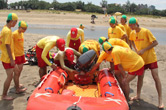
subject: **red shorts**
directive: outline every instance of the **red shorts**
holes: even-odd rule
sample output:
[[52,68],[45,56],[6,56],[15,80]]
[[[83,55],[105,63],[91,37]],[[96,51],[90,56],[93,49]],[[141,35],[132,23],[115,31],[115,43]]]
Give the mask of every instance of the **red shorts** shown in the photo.
[[146,70],[147,69],[153,69],[158,68],[158,66],[157,62],[153,62],[155,63],[152,63],[144,65],[144,69]]
[[[66,66],[70,68],[74,69],[75,63],[67,60],[64,61],[65,65]],[[60,62],[59,60],[55,60],[54,63],[58,65],[57,66],[61,67]]]
[[15,64],[22,64],[26,62],[25,59],[25,55],[21,56],[19,56],[15,57]]
[[[143,67],[136,71],[132,72],[128,72],[128,74],[133,75],[142,75],[144,71],[144,65]],[[119,70],[117,65],[114,65],[114,70]]]
[[143,75],[144,71],[144,65],[143,67],[136,71],[132,72],[128,72],[128,74],[133,75],[139,75],[137,76],[142,75]]
[[[38,62],[38,66],[42,68],[47,66],[47,65],[43,59],[41,57],[43,50],[44,49],[39,48],[36,44],[36,53]],[[46,57],[47,57],[48,61],[49,59],[49,52]]]
[[10,69],[15,67],[13,65],[12,67],[10,63],[6,63],[2,62],[2,64],[5,70],[6,69]]
[[81,43],[80,39],[76,40],[70,40],[69,44],[69,48],[70,47],[78,51],[79,47],[81,44]]

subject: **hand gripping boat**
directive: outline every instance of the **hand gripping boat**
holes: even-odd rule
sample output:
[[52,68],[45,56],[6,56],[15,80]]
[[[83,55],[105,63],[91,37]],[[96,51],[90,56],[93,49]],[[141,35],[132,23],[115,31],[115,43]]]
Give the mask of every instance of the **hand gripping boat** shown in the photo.
[[[123,93],[120,87],[119,86],[117,81],[112,73],[108,72],[108,69],[105,69],[101,70],[97,76],[97,82],[95,83],[86,83],[86,81],[88,81],[89,77],[87,78],[83,76],[78,77],[74,77],[78,79],[76,80],[74,79],[75,83],[67,81],[68,74],[63,70],[60,68],[55,69],[57,70],[52,71],[43,77],[43,79],[39,85],[33,92],[29,98],[27,106],[27,110],[129,110],[129,108]],[[82,71],[86,72],[90,70],[91,68],[95,63],[94,63],[96,55],[95,52],[91,50],[80,56],[76,65],[76,70],[81,72]]]

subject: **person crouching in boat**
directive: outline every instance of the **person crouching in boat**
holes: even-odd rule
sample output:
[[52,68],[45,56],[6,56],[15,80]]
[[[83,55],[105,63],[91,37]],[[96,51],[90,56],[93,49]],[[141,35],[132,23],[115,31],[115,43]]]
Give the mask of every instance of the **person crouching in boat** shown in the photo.
[[76,63],[74,61],[74,55],[78,56],[77,57],[81,56],[81,53],[80,53],[74,49],[70,48],[65,48],[65,50],[63,51],[58,51],[55,56],[54,59],[54,63],[61,68],[65,70],[69,73],[69,80],[73,80],[74,74],[78,74],[78,73],[75,69],[74,71],[74,67]]
[[56,69],[56,65],[52,63],[49,62],[49,52],[52,48],[57,47],[60,51],[64,51],[65,47],[65,40],[57,36],[48,36],[44,38],[43,38],[40,40],[38,42],[36,46],[36,52],[38,63],[39,68],[40,66],[39,73],[41,79],[44,75],[45,75],[47,70],[46,66],[49,65],[52,69]]
[[[144,62],[143,60],[137,53],[132,50],[128,48],[126,48],[119,46],[113,46],[108,42],[104,42],[102,46],[102,48],[108,55],[109,58],[111,56],[112,56],[114,64],[115,75],[119,82],[122,89],[123,90],[127,101],[129,101],[129,94],[130,90],[129,85],[130,81],[132,81],[137,75],[138,77],[138,81],[142,81],[143,79],[144,66]],[[89,73],[89,74],[98,68],[101,63],[102,62],[98,60],[97,62]],[[128,73],[127,75],[125,71],[129,72]],[[106,58],[102,58],[105,60],[107,57]],[[103,57],[105,57],[104,55]]]

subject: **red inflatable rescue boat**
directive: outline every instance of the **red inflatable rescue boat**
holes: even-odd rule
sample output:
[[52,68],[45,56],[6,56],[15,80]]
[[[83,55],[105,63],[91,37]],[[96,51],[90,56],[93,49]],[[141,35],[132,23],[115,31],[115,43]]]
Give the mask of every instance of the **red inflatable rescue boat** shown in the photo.
[[116,79],[115,79],[114,75],[109,72],[108,73],[108,69],[102,69],[98,75],[98,80],[96,84],[92,84],[81,86],[82,85],[77,85],[71,82],[66,82],[66,79],[67,75],[65,71],[60,68],[59,68],[54,71],[52,71],[48,74],[46,75],[37,88],[36,88],[28,99],[27,110],[129,110],[128,104],[121,89],[118,84]]

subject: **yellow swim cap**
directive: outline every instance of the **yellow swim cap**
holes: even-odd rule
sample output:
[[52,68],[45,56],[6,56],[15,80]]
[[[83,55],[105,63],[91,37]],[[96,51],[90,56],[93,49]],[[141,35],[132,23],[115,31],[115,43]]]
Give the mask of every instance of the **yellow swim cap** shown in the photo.
[[21,21],[18,23],[18,27],[20,27],[27,28],[28,26],[26,22],[25,21]]
[[102,37],[104,36],[100,37],[98,41],[99,41],[100,45],[101,44],[106,41],[106,37]]
[[18,20],[18,18],[16,14],[14,13],[9,13],[7,19],[8,20]]
[[102,48],[105,52],[106,51],[113,47],[110,43],[106,41],[106,42],[103,43]]

